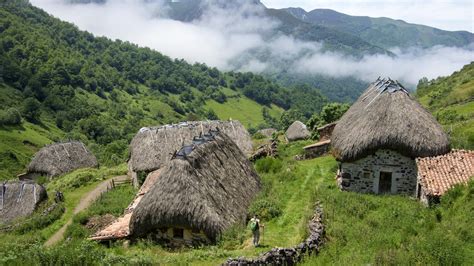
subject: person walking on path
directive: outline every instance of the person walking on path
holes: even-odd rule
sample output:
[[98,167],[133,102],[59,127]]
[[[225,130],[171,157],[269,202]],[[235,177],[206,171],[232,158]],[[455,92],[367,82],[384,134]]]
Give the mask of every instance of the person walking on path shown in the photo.
[[258,215],[254,215],[254,216],[250,221],[249,225],[253,235],[253,244],[256,248],[259,244],[260,236],[260,227],[264,228],[264,224],[260,224],[260,220],[258,219]]

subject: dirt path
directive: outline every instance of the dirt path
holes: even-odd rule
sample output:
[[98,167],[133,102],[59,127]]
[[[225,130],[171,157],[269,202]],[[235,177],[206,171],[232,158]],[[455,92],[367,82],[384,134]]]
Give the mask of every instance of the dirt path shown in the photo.
[[102,193],[106,191],[112,179],[115,181],[121,181],[129,179],[129,177],[125,175],[123,176],[117,176],[106,180],[101,183],[94,189],[88,193],[83,196],[80,200],[78,205],[74,209],[72,217],[53,235],[43,244],[47,247],[49,247],[57,243],[63,239],[65,232],[67,228],[72,222],[73,217],[80,212],[88,208],[93,202],[99,198]]

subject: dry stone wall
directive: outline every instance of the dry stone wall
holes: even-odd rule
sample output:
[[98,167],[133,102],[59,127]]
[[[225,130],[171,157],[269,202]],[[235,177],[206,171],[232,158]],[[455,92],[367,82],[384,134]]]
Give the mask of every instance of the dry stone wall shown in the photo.
[[307,239],[294,247],[286,248],[274,248],[269,251],[262,254],[258,257],[254,259],[243,258],[229,259],[222,265],[229,266],[236,266],[247,265],[251,266],[270,265],[289,265],[287,266],[295,265],[303,260],[304,256],[308,255],[317,254],[323,242],[324,235],[323,214],[323,210],[319,202],[316,206],[314,214],[308,225],[310,235]]
[[377,151],[373,154],[353,162],[342,162],[338,174],[338,184],[342,190],[352,191],[366,193],[371,193],[380,194],[380,172],[391,173],[391,183],[390,194],[402,194],[414,196],[416,191],[417,177],[417,169],[415,160],[411,158],[404,156],[397,152],[390,150],[383,149]]

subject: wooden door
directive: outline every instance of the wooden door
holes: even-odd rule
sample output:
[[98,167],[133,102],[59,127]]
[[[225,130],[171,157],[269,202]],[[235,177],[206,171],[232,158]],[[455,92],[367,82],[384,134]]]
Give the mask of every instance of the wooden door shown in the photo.
[[379,183],[379,191],[378,189],[379,194],[382,194],[391,193],[392,181],[392,173],[390,172],[380,172]]

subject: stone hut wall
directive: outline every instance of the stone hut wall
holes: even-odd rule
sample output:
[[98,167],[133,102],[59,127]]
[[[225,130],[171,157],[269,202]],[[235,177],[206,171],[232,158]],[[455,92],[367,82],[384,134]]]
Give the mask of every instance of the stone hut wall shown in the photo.
[[411,158],[402,155],[397,152],[390,150],[378,150],[373,154],[353,162],[341,162],[338,174],[338,184],[342,190],[366,193],[372,193],[379,194],[380,173],[383,172],[391,173],[391,183],[390,194],[403,194],[411,196],[415,196],[417,185],[417,169],[415,160]]
[[[212,243],[202,230],[194,230],[189,228],[177,227],[170,227],[168,228],[162,228],[153,232],[148,235],[148,238],[152,239],[157,242],[171,248],[176,248],[185,246],[190,247],[195,247]],[[181,231],[183,236],[177,236],[175,231]]]
[[337,124],[335,122],[330,124],[329,124],[319,128],[317,130],[320,136],[320,141],[328,140],[331,138],[332,134],[332,133],[334,129]]

